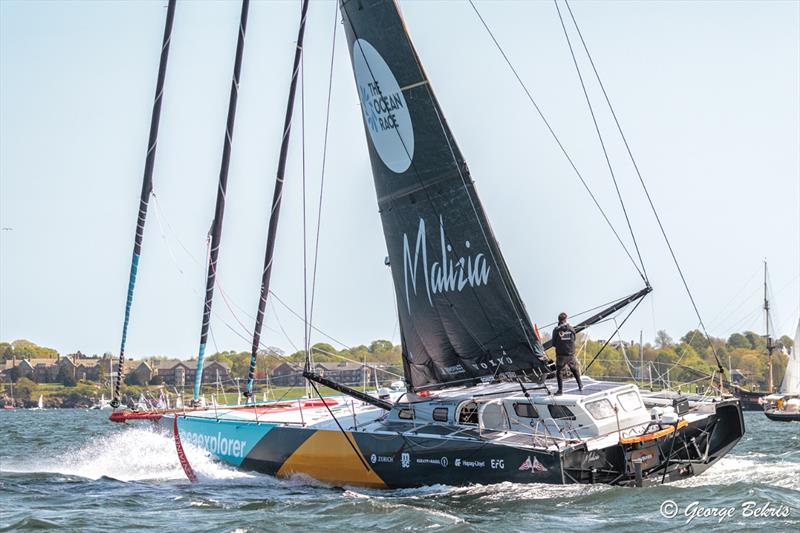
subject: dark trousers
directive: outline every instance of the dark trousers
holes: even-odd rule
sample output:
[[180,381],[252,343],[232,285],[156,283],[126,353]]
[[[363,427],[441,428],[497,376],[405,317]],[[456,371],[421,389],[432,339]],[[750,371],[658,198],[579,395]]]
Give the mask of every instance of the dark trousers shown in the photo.
[[582,389],[582,384],[578,364],[574,355],[557,355],[556,360],[556,374],[558,386],[558,390],[562,392],[563,383],[562,372],[565,367],[569,368],[578,385],[579,389]]

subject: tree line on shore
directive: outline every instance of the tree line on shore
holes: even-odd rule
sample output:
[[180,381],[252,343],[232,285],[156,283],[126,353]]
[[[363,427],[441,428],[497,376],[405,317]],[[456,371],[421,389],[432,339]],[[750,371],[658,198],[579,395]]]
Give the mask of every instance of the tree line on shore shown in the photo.
[[[708,338],[698,330],[690,330],[677,341],[661,329],[653,342],[617,341],[607,343],[580,334],[578,340],[578,357],[587,375],[598,378],[612,378],[649,383],[655,381],[662,383],[666,374],[670,383],[690,383],[702,380],[704,375],[712,375],[717,369],[715,352],[726,372],[730,369],[736,369],[744,379],[746,386],[765,391],[768,384],[767,347],[765,338],[751,331],[731,334],[727,339]],[[393,375],[402,375],[401,347],[387,340],[374,340],[370,344],[338,349],[326,342],[312,345],[313,362],[342,362],[380,364],[387,375],[387,381]],[[0,360],[59,358],[59,353],[55,349],[39,346],[27,339],[0,343]],[[278,366],[284,363],[294,363],[302,367],[305,359],[305,352],[301,349],[287,355],[279,348],[272,347],[259,351],[255,377],[262,381]],[[208,355],[208,360],[227,364],[233,378],[246,378],[250,362],[250,353],[243,351],[223,351]],[[787,363],[786,351],[792,348],[792,340],[785,335],[774,341],[776,348],[773,354],[773,380],[776,387],[781,383]],[[67,396],[70,392],[85,396],[97,397],[102,390],[108,390],[108,383],[72,382],[66,384],[63,394],[50,387],[48,394]],[[18,385],[18,398],[40,394],[36,383],[24,378]],[[144,359],[153,363],[169,358],[158,356]],[[94,358],[77,352],[67,355]],[[12,378],[6,370],[5,383]],[[128,383],[128,387],[145,384]]]

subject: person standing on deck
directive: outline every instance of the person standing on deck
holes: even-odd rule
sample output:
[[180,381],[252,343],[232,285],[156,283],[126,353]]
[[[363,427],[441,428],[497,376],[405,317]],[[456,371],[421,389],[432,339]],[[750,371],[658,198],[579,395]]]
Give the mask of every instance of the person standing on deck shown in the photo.
[[565,367],[569,367],[578,385],[578,389],[582,391],[582,385],[580,373],[575,355],[575,348],[576,334],[575,330],[567,321],[567,314],[563,312],[558,315],[558,325],[554,328],[552,336],[553,342],[556,352],[556,374],[558,385],[558,390],[555,395],[561,395],[563,392],[563,383],[562,372]]

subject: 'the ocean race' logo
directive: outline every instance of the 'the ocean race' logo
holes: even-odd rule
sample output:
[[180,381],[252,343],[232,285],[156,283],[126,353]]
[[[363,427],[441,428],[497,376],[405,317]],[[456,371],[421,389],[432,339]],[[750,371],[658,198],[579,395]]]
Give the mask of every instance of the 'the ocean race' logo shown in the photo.
[[[475,287],[488,284],[491,268],[484,253],[459,257],[454,256],[452,245],[446,239],[443,220],[440,216],[439,225],[441,257],[429,264],[426,232],[424,219],[420,218],[416,240],[412,253],[407,233],[403,235],[403,265],[405,293],[409,314],[411,311],[409,285],[410,280],[412,292],[416,295],[419,269],[421,270],[428,301],[432,305],[432,295],[437,293],[460,292],[466,287]],[[470,252],[471,244],[469,240],[463,243],[464,249]]]
[[414,152],[414,135],[410,116],[405,99],[396,79],[388,65],[374,47],[363,39],[357,39],[353,45],[353,63],[363,115],[374,148],[385,165],[396,174],[404,172],[409,168]]

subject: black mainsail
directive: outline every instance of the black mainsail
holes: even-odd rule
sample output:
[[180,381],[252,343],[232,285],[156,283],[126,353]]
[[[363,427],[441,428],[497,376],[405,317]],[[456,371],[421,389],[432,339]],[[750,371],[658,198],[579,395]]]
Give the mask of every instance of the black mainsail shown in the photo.
[[341,0],[341,8],[363,114],[378,202],[397,298],[406,380],[413,389],[476,381],[509,372],[524,372],[538,376],[548,371],[543,349],[509,272],[472,182],[472,177],[447,123],[407,32],[395,1]]
[[219,178],[214,217],[211,228],[211,238],[204,306],[193,395],[194,403],[199,400],[205,350],[209,330],[218,256],[221,241],[224,211],[226,200],[226,191],[238,95],[239,82],[245,38],[249,5],[249,0],[243,0],[242,4],[229,102],[225,136]]
[[117,373],[111,404],[115,408],[119,406],[120,385],[124,371],[125,351],[128,329],[131,313],[135,285],[141,253],[148,206],[153,187],[153,176],[164,85],[169,52],[169,48],[176,4],[176,0],[170,0],[168,5],[158,73],[149,134],[148,145],[138,212],[126,300]]

